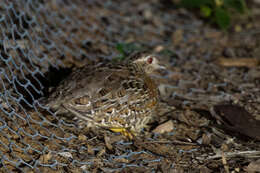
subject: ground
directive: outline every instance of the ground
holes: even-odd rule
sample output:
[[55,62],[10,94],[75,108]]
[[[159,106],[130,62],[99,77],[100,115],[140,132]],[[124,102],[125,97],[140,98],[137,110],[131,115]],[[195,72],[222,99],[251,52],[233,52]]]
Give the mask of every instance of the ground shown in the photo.
[[[234,16],[232,27],[226,31],[222,31],[199,17],[195,12],[181,8],[177,9],[170,1],[135,1],[112,1],[108,4],[101,1],[87,3],[75,1],[76,7],[69,11],[66,5],[57,7],[54,3],[45,3],[46,9],[58,10],[59,13],[69,16],[67,21],[56,18],[56,27],[61,28],[67,39],[61,34],[55,40],[50,33],[49,39],[62,48],[61,44],[67,46],[62,57],[57,57],[53,49],[46,53],[52,61],[59,58],[66,68],[76,68],[97,58],[106,58],[110,59],[124,56],[119,47],[124,47],[127,51],[138,50],[147,50],[159,54],[160,60],[166,66],[167,70],[157,72],[154,77],[159,86],[161,101],[155,117],[148,127],[138,136],[131,140],[121,135],[104,129],[88,128],[78,124],[70,115],[55,115],[36,104],[33,110],[29,109],[26,113],[20,111],[20,116],[25,118],[11,117],[4,118],[9,128],[3,130],[7,135],[1,136],[1,142],[8,144],[13,140],[12,154],[4,154],[11,160],[18,162],[12,155],[23,159],[25,163],[15,165],[7,160],[2,161],[6,169],[16,171],[22,169],[27,171],[56,172],[80,172],[84,170],[90,172],[212,172],[257,172],[260,153],[259,136],[260,122],[260,70],[259,63],[260,43],[259,30],[260,24],[257,4],[251,7],[251,16]],[[60,79],[59,72],[66,74],[62,68],[57,71],[50,69],[44,69],[42,64],[40,68],[50,81]],[[45,88],[51,90],[57,82],[45,83]],[[2,153],[8,153],[9,149],[2,147]],[[26,163],[32,165],[37,169],[27,168]],[[81,54],[73,54],[69,49]],[[20,133],[13,133],[10,129]]]

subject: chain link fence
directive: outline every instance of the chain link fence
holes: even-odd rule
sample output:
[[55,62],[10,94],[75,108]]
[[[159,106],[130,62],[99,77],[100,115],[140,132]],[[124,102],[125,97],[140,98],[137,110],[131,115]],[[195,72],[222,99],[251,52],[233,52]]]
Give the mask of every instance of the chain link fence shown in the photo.
[[[85,133],[77,129],[76,125],[64,120],[39,103],[38,99],[44,95],[46,87],[46,76],[50,68],[70,67],[74,65],[79,66],[90,60],[99,57],[111,58],[117,56],[116,45],[122,42],[140,40],[140,45],[144,44],[149,47],[160,44],[167,39],[166,31],[172,27],[166,21],[159,20],[159,14],[151,21],[152,14],[157,13],[157,9],[153,6],[153,2],[136,4],[138,2],[104,1],[84,1],[78,0],[74,1],[58,0],[51,1],[37,0],[2,0],[0,4],[0,70],[1,88],[0,107],[0,172],[46,172],[91,170],[99,166],[102,162],[103,171],[119,171],[127,167],[146,167],[155,162],[160,162],[161,158],[143,150],[133,152],[128,146],[133,143],[120,140],[116,144],[116,148],[121,148],[112,154],[104,154],[104,144],[96,145],[98,138],[91,130]],[[165,17],[172,20],[176,18],[173,14],[168,13]],[[140,155],[148,160],[137,160]],[[148,6],[152,11],[145,10]]]

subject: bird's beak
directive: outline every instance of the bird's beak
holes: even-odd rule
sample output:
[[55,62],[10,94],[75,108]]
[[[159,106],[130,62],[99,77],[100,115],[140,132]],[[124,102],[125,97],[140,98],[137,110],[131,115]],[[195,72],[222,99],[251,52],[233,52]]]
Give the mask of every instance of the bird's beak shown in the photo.
[[162,75],[167,74],[167,68],[163,65],[158,64],[154,64],[154,66],[152,72],[153,73]]
[[158,64],[154,64],[154,69],[157,70],[166,70],[166,67],[162,65]]

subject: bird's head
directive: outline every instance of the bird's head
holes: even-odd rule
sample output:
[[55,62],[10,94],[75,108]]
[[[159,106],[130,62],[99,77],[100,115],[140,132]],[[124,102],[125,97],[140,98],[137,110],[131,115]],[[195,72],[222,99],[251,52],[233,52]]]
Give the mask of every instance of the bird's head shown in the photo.
[[144,53],[137,53],[129,57],[128,61],[129,61],[134,64],[138,66],[136,67],[143,69],[147,74],[151,74],[152,73],[156,70],[164,69],[166,68],[162,65],[160,63],[156,55]]

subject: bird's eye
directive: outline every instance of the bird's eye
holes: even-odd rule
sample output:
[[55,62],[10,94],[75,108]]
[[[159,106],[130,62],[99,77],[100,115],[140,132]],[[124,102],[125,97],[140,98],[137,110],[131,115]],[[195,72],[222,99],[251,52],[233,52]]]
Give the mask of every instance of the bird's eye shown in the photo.
[[147,61],[150,65],[153,61],[153,58],[151,57],[150,56],[147,60]]

